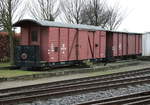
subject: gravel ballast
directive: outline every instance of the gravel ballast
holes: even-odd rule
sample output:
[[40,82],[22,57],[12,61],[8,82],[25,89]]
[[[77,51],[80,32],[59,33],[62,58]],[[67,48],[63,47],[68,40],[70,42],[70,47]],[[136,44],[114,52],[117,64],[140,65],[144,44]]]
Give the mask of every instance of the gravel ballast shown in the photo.
[[88,101],[102,99],[113,97],[124,95],[132,94],[135,93],[139,92],[150,91],[150,84],[142,84],[144,85],[140,85],[128,86],[123,88],[119,88],[113,89],[103,90],[95,92],[86,93],[78,95],[71,96],[67,96],[59,98],[50,99],[42,101],[35,101],[31,103],[17,104],[20,105],[74,105],[78,103],[82,103]]

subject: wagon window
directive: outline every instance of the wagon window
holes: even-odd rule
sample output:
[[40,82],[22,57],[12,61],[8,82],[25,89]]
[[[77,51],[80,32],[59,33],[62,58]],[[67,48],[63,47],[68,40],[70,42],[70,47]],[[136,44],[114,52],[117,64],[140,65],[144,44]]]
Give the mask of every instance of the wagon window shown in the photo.
[[37,42],[38,40],[38,32],[36,31],[32,31],[31,34],[31,39],[33,42]]

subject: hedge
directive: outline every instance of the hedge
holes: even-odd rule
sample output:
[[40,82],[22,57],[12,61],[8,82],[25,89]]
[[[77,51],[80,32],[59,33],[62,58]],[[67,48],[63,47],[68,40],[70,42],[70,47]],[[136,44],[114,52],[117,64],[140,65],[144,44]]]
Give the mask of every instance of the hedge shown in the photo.
[[[7,33],[5,32],[0,32],[0,62],[8,62],[9,60],[9,51],[10,53],[9,48],[9,37]],[[20,36],[21,35],[17,34],[15,36],[15,44],[19,44]]]

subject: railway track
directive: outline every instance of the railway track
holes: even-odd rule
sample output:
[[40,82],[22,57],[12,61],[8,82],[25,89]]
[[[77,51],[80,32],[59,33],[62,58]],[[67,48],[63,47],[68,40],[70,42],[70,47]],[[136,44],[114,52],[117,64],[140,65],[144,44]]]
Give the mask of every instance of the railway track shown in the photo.
[[141,92],[128,95],[121,96],[110,98],[97,100],[95,101],[91,101],[83,103],[77,104],[78,105],[149,105],[150,103],[150,91],[145,91],[147,92]]
[[150,68],[146,68],[146,69],[137,70],[124,72],[116,73],[105,75],[97,76],[93,77],[89,77],[76,79],[67,80],[59,81],[55,82],[47,83],[32,85],[17,87],[12,88],[0,89],[0,94],[4,93],[13,92],[23,91],[27,90],[27,91],[35,89],[40,89],[50,87],[58,87],[66,85],[77,84],[86,83],[84,82],[100,81],[105,81],[115,79],[126,78],[130,77],[137,76],[145,74],[150,74]]
[[52,83],[35,85],[23,87],[19,87],[18,89],[20,90],[17,90],[17,88],[8,89],[0,90],[0,105],[4,105],[6,104],[8,105],[9,103],[22,102],[30,101],[41,98],[51,98],[55,96],[56,97],[60,97],[60,96],[76,94],[82,92],[95,91],[103,89],[115,88],[124,87],[129,85],[133,85],[145,83],[150,83],[150,69],[143,69],[145,70],[134,71],[123,73],[118,73],[110,75],[93,77],[87,78],[78,79],[66,81],[56,82]]

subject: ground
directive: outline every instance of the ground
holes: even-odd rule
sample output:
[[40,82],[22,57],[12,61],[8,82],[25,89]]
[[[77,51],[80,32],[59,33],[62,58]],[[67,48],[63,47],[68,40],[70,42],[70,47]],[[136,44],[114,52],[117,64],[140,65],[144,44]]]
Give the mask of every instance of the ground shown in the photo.
[[[23,80],[12,81],[0,82],[0,89],[7,88],[16,87],[20,86],[29,85],[43,83],[58,81],[63,80],[74,79],[78,78],[82,78],[92,76],[96,76],[101,75],[114,73],[118,72],[122,72],[131,70],[135,70],[145,68],[150,68],[150,62],[148,61],[132,61],[134,62],[138,62],[139,64],[130,65],[128,66],[120,67],[113,69],[110,67],[111,68],[105,71],[104,70],[96,72],[83,73],[73,74],[66,75],[62,76],[58,76],[46,78],[37,79],[33,80],[27,80],[29,81]],[[26,74],[31,73],[31,74],[34,72],[26,71],[16,71],[16,74],[28,73]],[[116,65],[119,63],[117,62],[118,63],[113,63],[106,65],[108,66],[112,65]],[[11,75],[12,74],[15,72],[11,71]],[[1,74],[2,72],[0,71],[0,75],[3,75]],[[5,73],[7,74],[7,70]],[[37,71],[36,73],[38,73]]]
[[11,70],[3,68],[5,67],[9,67],[10,65],[10,63],[0,63],[0,78],[14,77],[19,76],[25,75],[29,75],[41,73],[42,72],[38,72],[34,71],[35,72],[31,71],[19,70]]
[[0,67],[3,67],[10,66],[10,63],[0,63]]
[[[14,77],[27,75],[40,74],[51,73],[49,72],[54,73],[52,72],[57,73],[58,71],[58,73],[63,71],[66,72],[73,70],[71,71],[78,71],[76,70],[81,71],[79,70],[83,68],[81,68],[73,67],[75,68],[71,67],[73,68],[68,67],[66,68],[62,68],[46,71],[41,71],[39,72],[35,70],[36,71],[24,70],[19,69],[21,70],[12,70],[4,69],[3,67],[6,67],[11,65],[8,63],[1,63],[0,66],[3,69],[0,69],[0,78],[9,78]],[[110,68],[116,66],[120,65],[119,66],[123,64],[124,65],[129,63],[129,62],[131,63],[136,62],[138,61],[132,60],[134,61],[128,60],[130,61],[125,61],[121,62],[123,61],[119,62],[109,63],[105,66],[104,67],[104,63],[99,63],[94,65],[95,68],[94,69],[98,67],[100,69],[107,68],[107,70],[110,66]],[[106,72],[102,72],[99,74],[111,73],[113,72],[108,70],[107,72],[105,71]]]
[[19,76],[28,75],[38,74],[42,72],[38,72],[34,71],[36,72],[31,71],[19,70],[0,70],[0,78],[7,78]]

